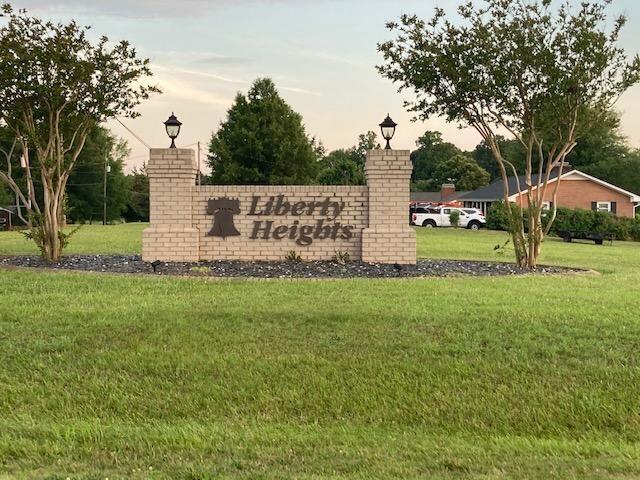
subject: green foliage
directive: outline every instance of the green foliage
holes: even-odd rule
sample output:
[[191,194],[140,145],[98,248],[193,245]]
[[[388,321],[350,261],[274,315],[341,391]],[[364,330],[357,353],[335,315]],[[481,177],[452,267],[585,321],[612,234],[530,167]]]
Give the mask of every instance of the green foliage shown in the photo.
[[640,241],[640,218],[633,219],[621,217],[617,217],[610,213],[579,209],[558,208],[556,221],[554,223],[552,229],[552,233],[559,235],[564,231],[575,232],[589,232],[600,233],[612,236],[618,240],[629,240]]
[[637,194],[640,193],[640,151],[631,149],[626,146],[626,153],[614,158],[603,156],[604,159],[580,168],[582,171],[619,187]]
[[[496,136],[496,142],[504,158],[515,166],[516,170],[520,172],[524,171],[526,164],[526,151],[519,141],[515,139],[507,139],[501,136]],[[477,145],[471,155],[481,168],[489,172],[491,181],[501,178],[499,166],[495,160],[489,146],[483,141]]]
[[496,244],[493,248],[494,251],[496,255],[503,257],[504,256],[511,241],[512,240],[508,239],[506,241]]
[[452,158],[462,154],[463,152],[451,143],[443,142],[441,133],[436,131],[427,131],[424,135],[417,140],[416,145],[418,148],[411,153],[411,159],[413,166],[412,181],[416,187],[423,187],[415,189],[424,191],[441,188],[439,183],[433,181],[434,174],[438,165]]
[[[640,218],[633,219],[622,217],[618,217],[610,213],[579,209],[557,208],[556,218],[550,230],[550,234],[559,235],[564,231],[600,233],[613,236],[616,240],[629,240],[640,241]],[[494,230],[510,231],[509,220],[504,202],[494,202],[487,214],[487,229]],[[511,202],[512,214],[517,217],[520,215],[520,208],[515,204]],[[543,227],[547,224],[548,214],[543,217]],[[527,225],[527,211],[524,210],[524,224]]]
[[128,177],[130,188],[130,197],[125,211],[123,215],[125,220],[129,222],[144,222],[149,221],[150,208],[149,199],[149,179],[146,170],[146,165],[141,168],[134,168],[132,172]]
[[319,162],[319,172],[317,180],[319,184],[328,185],[364,185],[366,182],[364,171],[364,167],[366,160],[366,155],[368,151],[380,148],[380,146],[377,142],[377,137],[374,132],[370,131],[359,136],[358,145],[345,150],[341,149],[333,151],[326,155],[322,155]]
[[319,166],[320,169],[317,180],[319,184],[326,185],[363,185],[366,183],[363,164],[354,159],[347,150],[336,150],[321,159]]
[[460,154],[443,161],[438,164],[435,169],[432,182],[436,185],[441,185],[446,183],[450,183],[454,184],[458,190],[467,191],[475,190],[488,184],[490,179],[490,174],[476,163],[478,162],[465,155]]
[[[60,240],[66,188],[88,136],[94,128],[106,120],[118,115],[134,117],[138,115],[136,107],[159,88],[144,83],[145,77],[151,76],[148,59],[138,58],[136,51],[127,41],[113,43],[103,36],[94,43],[85,28],[72,21],[66,24],[45,21],[27,14],[25,10],[13,11],[10,5],[4,4],[1,10],[4,21],[0,31],[0,114],[13,138],[18,140],[22,150],[29,149],[31,166],[42,178],[41,187],[44,191],[42,197],[33,201],[31,214],[43,215],[40,224],[42,235],[34,235],[46,259],[58,260],[65,242]],[[9,171],[0,171],[0,180],[17,188]]]
[[[43,216],[39,214],[32,214],[28,217],[31,223],[31,227],[28,229],[20,232],[26,240],[33,241],[40,251],[41,255],[45,256],[44,238],[47,234],[47,233],[43,225]],[[80,225],[68,230],[59,230],[57,233],[60,244],[62,249],[68,246],[72,237],[78,232],[81,227]]]
[[293,250],[290,250],[285,256],[285,260],[289,262],[292,262],[297,263],[302,262],[302,258],[300,254]]
[[[450,19],[442,8],[437,8],[432,18],[425,21],[414,15],[402,15],[398,22],[389,22],[388,27],[397,37],[378,45],[385,62],[377,68],[383,76],[399,84],[399,91],[410,90],[416,97],[406,105],[421,119],[437,116],[474,128],[482,137],[501,170],[513,175],[523,174],[502,155],[496,131],[501,128],[526,147],[526,171],[546,170],[563,162],[578,138],[610,112],[611,105],[628,89],[640,81],[640,56],[629,57],[619,45],[620,32],[626,22],[625,16],[610,21],[607,14],[611,2],[585,1],[576,9],[569,1],[534,0],[526,1],[487,0],[481,3],[465,2],[457,8],[458,18]],[[542,238],[539,234],[542,221],[540,210],[533,204],[527,207],[532,228],[525,236],[522,223],[511,230],[517,265],[531,267],[537,264]],[[539,180],[538,189],[546,182]]]
[[458,228],[460,221],[460,212],[456,210],[452,210],[450,214],[449,215],[450,224],[454,227]]
[[190,268],[190,271],[199,275],[207,276],[211,271],[211,268],[207,266],[195,266]]
[[317,174],[316,155],[313,142],[306,134],[300,114],[294,112],[279,95],[274,84],[270,79],[263,78],[255,81],[246,96],[240,93],[236,97],[235,102],[228,112],[227,118],[213,136],[209,144],[209,156],[207,161],[212,170],[212,181],[218,184],[308,184],[315,180]]
[[511,218],[515,218],[515,224],[518,225],[522,218],[521,211],[519,207],[514,203],[509,203],[509,207],[511,208],[511,217],[509,215],[506,204],[500,200],[496,202],[493,202],[486,215],[486,225],[488,229],[492,230],[511,231]]
[[607,164],[625,157],[629,154],[629,147],[627,146],[625,137],[620,133],[620,116],[617,112],[610,110],[605,112],[602,116],[596,118],[594,122],[584,130],[578,139],[575,147],[567,157],[567,161],[575,168],[585,171],[595,164]]
[[342,265],[344,265],[350,261],[350,255],[348,252],[344,251],[335,251],[335,253],[333,257],[333,261]]
[[0,184],[0,206],[15,205],[15,197],[12,193],[8,187],[1,183]]
[[129,154],[129,150],[126,141],[119,139],[104,127],[94,128],[88,136],[84,147],[70,176],[67,186],[67,215],[70,220],[81,223],[89,221],[101,220],[103,216],[103,198],[105,157],[111,170],[107,173],[107,221],[112,222],[121,219],[129,201],[130,193],[130,183],[123,171],[125,161]]
[[[113,44],[104,35],[94,45],[87,34],[88,28],[80,26],[74,20],[67,24],[55,23],[30,16],[23,10],[16,12],[6,4],[2,9],[7,20],[0,31],[0,115],[16,135],[21,134],[28,137],[29,143],[44,149],[42,161],[48,167],[62,159],[64,167],[74,159],[74,154],[82,149],[83,138],[91,127],[117,115],[137,116],[136,107],[151,94],[159,91],[157,87],[144,85],[139,80],[152,74],[148,66],[148,60],[138,58],[134,49],[126,40]],[[48,139],[58,134],[50,129],[49,116],[53,113],[58,113],[52,120],[54,127],[64,133],[63,158],[57,159],[55,151],[46,148]]]

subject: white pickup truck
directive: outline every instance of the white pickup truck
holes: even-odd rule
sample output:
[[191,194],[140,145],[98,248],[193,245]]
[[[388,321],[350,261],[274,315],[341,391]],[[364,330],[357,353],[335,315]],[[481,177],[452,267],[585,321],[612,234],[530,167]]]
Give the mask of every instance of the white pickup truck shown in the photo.
[[416,206],[411,209],[411,224],[428,228],[439,227],[451,227],[450,214],[454,211],[459,212],[459,226],[473,230],[478,230],[486,226],[486,219],[480,210],[469,208],[460,208],[444,206],[430,207]]

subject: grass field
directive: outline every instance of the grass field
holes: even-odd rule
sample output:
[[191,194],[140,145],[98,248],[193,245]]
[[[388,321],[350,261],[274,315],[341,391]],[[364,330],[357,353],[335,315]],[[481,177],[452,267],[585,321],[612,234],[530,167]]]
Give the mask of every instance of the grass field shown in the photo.
[[[91,274],[0,270],[0,478],[283,478],[626,479],[640,478],[640,244],[622,243],[602,247],[547,240],[543,262],[586,267],[602,272],[599,276],[529,276],[513,278],[459,278],[412,280],[254,281],[109,276]],[[492,247],[506,238],[503,233],[420,229],[419,256],[497,260]],[[141,225],[86,228],[80,231],[69,251],[86,253],[137,252]],[[0,233],[0,254],[31,251],[16,234]]]

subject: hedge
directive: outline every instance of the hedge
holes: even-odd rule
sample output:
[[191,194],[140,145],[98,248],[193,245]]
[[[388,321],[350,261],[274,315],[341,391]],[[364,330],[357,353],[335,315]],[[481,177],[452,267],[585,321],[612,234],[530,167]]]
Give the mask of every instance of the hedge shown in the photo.
[[[563,231],[584,231],[600,233],[611,235],[617,240],[629,240],[640,241],[640,219],[618,217],[610,213],[579,209],[558,208],[556,219],[550,233],[558,236]],[[487,214],[487,229],[509,231],[508,224],[507,210],[504,202],[495,202]],[[520,215],[520,210],[514,203],[510,204],[515,215]],[[543,226],[546,220],[543,216]],[[527,213],[525,209],[525,220]]]

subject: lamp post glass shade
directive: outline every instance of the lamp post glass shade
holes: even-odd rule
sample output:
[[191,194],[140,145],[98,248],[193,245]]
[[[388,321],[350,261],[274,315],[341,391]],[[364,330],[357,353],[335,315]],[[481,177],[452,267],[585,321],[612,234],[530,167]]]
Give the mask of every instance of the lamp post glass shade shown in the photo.
[[168,120],[164,122],[167,134],[172,141],[170,147],[171,148],[176,148],[175,141],[179,134],[182,123],[177,119],[173,112]]
[[397,124],[392,120],[388,114],[382,123],[379,124],[383,138],[387,141],[385,149],[391,149],[390,142],[394,135]]

